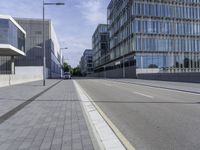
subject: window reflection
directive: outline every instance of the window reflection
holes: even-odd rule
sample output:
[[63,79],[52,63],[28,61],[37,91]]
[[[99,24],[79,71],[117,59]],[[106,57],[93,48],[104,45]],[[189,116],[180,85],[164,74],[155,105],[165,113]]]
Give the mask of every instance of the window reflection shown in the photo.
[[24,52],[25,50],[25,34],[14,25],[10,20],[4,19],[0,19],[0,44],[9,44]]

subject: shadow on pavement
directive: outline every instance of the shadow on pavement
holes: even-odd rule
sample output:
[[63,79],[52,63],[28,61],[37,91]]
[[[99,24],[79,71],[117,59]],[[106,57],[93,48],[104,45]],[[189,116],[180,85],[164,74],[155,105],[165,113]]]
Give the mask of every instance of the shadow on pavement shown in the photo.
[[[167,101],[169,102],[165,101],[160,102],[158,101],[94,101],[94,103],[104,103],[119,104],[124,104],[128,103],[133,104],[181,104],[185,105],[187,104],[191,105],[200,104],[200,102],[177,102]],[[57,102],[61,101],[61,102],[65,101],[76,102],[80,102],[84,103],[91,102],[93,103],[93,101],[89,101],[75,100],[66,100],[60,99],[52,100],[54,99],[49,100],[45,99],[37,99],[33,102],[44,102],[42,101],[47,102],[45,101],[52,102]],[[26,101],[28,100],[22,99],[6,99],[6,102],[7,101]],[[5,100],[5,99],[6,98],[0,98],[0,101],[3,100],[1,101]]]

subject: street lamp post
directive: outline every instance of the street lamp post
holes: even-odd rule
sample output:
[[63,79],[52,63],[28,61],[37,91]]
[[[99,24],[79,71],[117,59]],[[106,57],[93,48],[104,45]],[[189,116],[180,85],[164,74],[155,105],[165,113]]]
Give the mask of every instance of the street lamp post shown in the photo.
[[64,48],[60,48],[60,50],[67,50],[69,48],[66,47]]
[[63,50],[67,50],[69,48],[65,47],[64,48],[60,48],[60,54],[61,52],[64,58],[64,56],[62,52]]
[[125,57],[123,53],[123,77],[124,79],[126,75],[125,74]]
[[46,76],[45,78],[46,74],[45,70],[46,72],[46,56],[45,43],[45,39],[44,26],[44,16],[45,18],[44,14],[45,10],[44,0],[43,1],[43,86],[45,86],[45,80]]
[[43,56],[44,54],[43,59],[43,86],[47,85],[46,84],[45,82],[46,76],[46,55],[45,40],[45,6],[48,5],[64,5],[64,3],[45,3],[45,1],[43,0]]
[[106,80],[106,65],[104,65],[104,77]]
[[60,48],[60,52],[62,53],[62,61],[61,59],[62,63],[62,68],[61,73],[61,77],[63,77],[64,65],[64,59],[65,61],[63,53],[61,52],[68,49],[67,47],[62,47],[64,48]]

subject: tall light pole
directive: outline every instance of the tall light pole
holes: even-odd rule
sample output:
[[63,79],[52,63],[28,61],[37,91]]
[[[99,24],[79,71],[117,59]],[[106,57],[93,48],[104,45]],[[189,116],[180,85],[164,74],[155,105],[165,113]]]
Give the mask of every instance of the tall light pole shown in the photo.
[[[60,48],[60,52],[61,51],[69,49],[66,47],[62,47],[64,48]],[[63,57],[64,59],[64,54]],[[63,62],[62,61],[62,63],[63,63]]]
[[60,50],[67,50],[69,48],[65,47],[64,48],[60,48]]
[[123,77],[124,79],[126,75],[125,72],[125,54],[123,54]]
[[62,61],[61,59],[62,63],[61,76],[62,77],[63,77],[64,67],[64,56],[62,52],[63,51],[69,49],[66,47],[62,47],[64,48],[60,48],[60,52],[62,53]]
[[47,85],[46,84],[45,82],[46,76],[46,55],[45,40],[45,6],[48,5],[64,5],[64,3],[45,3],[45,1],[43,0],[43,56],[44,54],[43,59],[43,86]]
[[62,53],[63,57],[64,57],[63,53],[61,52],[68,49],[67,47],[62,47],[64,48],[60,48],[60,52]]

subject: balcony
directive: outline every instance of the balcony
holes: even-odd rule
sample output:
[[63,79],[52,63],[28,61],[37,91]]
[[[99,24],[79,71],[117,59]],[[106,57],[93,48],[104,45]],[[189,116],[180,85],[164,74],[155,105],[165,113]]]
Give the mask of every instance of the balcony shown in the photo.
[[0,56],[25,56],[25,39],[26,33],[23,29],[12,17],[4,15],[0,15]]

